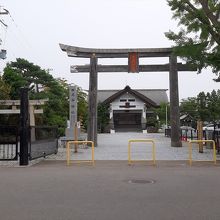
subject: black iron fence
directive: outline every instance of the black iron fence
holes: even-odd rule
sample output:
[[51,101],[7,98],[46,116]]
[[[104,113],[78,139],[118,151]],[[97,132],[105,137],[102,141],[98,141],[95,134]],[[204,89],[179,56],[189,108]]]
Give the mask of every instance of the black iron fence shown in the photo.
[[[217,152],[220,153],[220,131],[219,129],[214,131],[212,130],[204,130],[203,133],[203,139],[210,140],[214,140],[216,145]],[[186,141],[195,139],[196,141],[198,138],[198,130],[188,129],[181,129],[180,132],[180,137],[182,141]],[[171,135],[171,128],[167,128],[169,129],[165,129],[165,135],[166,137],[170,137]]]
[[198,131],[194,129],[195,130],[191,129],[181,129],[181,140],[186,141],[189,139],[191,140],[198,139]]
[[19,143],[19,132],[18,127],[14,126],[0,126],[0,160],[16,160],[18,159]]
[[165,136],[167,137],[171,137],[171,128],[166,128],[165,131]]
[[30,137],[29,156],[30,160],[36,159],[38,158],[47,156],[52,154],[56,154],[58,150],[58,129],[57,127],[49,126],[37,126],[33,127],[30,127]]
[[[180,132],[180,136],[181,140],[186,140],[191,139],[189,140],[198,139],[198,132],[197,130],[187,129],[181,129]],[[171,137],[171,128],[167,128],[166,130],[165,128],[165,136],[167,137]]]
[[[28,146],[29,150],[28,151],[29,159],[31,160],[57,153],[58,149],[58,129],[57,127],[47,126],[36,126],[34,127],[29,127],[29,129],[28,136],[26,137],[29,141],[28,142]],[[20,128],[19,128],[15,126],[10,126],[6,125],[4,126],[0,126],[0,159],[1,161],[12,160],[18,160],[18,157],[20,153],[20,132]]]

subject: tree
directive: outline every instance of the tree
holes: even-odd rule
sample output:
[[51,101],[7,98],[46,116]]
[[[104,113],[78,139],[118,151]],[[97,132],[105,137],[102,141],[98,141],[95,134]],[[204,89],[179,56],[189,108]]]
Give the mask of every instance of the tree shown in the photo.
[[216,91],[214,89],[211,93],[207,93],[201,92],[196,96],[198,97],[193,97],[182,100],[180,107],[180,110],[181,114],[186,114],[191,116],[193,121],[197,121],[199,119],[203,121],[214,123],[215,123],[220,120],[220,90]]
[[30,92],[30,96],[35,96],[35,98],[38,94],[40,97],[40,87],[44,88],[52,86],[55,80],[54,79],[49,73],[49,72],[50,71],[41,69],[38,65],[35,65],[26,60],[21,58],[17,58],[15,62],[8,63],[4,70],[3,76],[3,80],[9,85],[11,86],[11,93],[10,95],[12,99],[18,99],[19,97],[19,91],[21,87],[28,87]]
[[98,119],[98,128],[101,133],[105,132],[105,129],[109,122],[109,107],[102,103],[98,103],[97,111]]
[[207,93],[207,108],[209,112],[208,117],[209,121],[215,123],[220,120],[220,90],[217,91],[217,93],[214,89],[211,93]]
[[197,66],[200,72],[202,68],[210,66],[214,73],[218,74],[218,78],[214,81],[220,81],[220,76],[219,72],[220,68],[220,8],[220,2],[217,0],[167,0],[168,4],[173,12],[173,18],[179,21],[180,30],[177,34],[170,30],[169,32],[165,33],[166,37],[171,40],[175,42],[176,46],[173,50],[176,54],[184,59],[189,63],[193,64]]
[[167,125],[166,122],[170,121],[170,117],[169,119],[170,115],[169,113],[170,111],[170,107],[168,103],[161,103],[159,107],[160,108],[155,108],[154,110],[157,115],[158,115],[160,123],[160,125],[165,125],[163,124]]
[[203,121],[207,121],[211,120],[209,118],[209,110],[207,105],[208,99],[207,101],[207,96],[204,92],[200,92],[197,96],[197,103],[198,119],[199,119]]
[[65,81],[61,79],[54,79],[52,75],[50,75],[48,70],[41,69],[40,67],[24,59],[19,58],[14,62],[8,63],[4,70],[3,74],[2,79],[10,88],[10,99],[20,99],[20,87],[29,87],[29,99],[42,99],[49,98],[49,100],[43,108],[45,114],[36,116],[36,124],[41,125],[39,124],[58,126],[59,128],[60,134],[64,134],[66,123],[68,116],[68,107],[69,109],[68,100],[68,89],[64,85]]
[[[0,77],[0,100],[5,100],[10,99],[10,86],[8,85],[3,81],[1,75]],[[0,114],[0,125],[3,124],[5,124],[8,118],[8,116],[3,114]],[[0,105],[0,109],[2,108]]]
[[183,114],[189,115],[193,118],[195,119],[198,118],[197,103],[197,98],[195,97],[190,97],[186,99],[183,99],[181,102],[180,109],[180,113]]
[[[8,63],[4,70],[4,72],[0,82],[0,90],[2,85],[4,85],[4,92],[8,91],[8,98],[13,99],[20,99],[20,87],[29,87],[29,99],[49,99],[43,107],[44,111],[43,115],[35,115],[36,124],[41,125],[54,125],[59,127],[59,134],[63,135],[66,127],[66,123],[69,116],[69,85],[66,80],[60,78],[56,79],[50,74],[48,70],[45,70],[38,66],[24,59],[19,58],[14,62]],[[82,122],[82,126],[86,128],[88,107],[87,102],[87,96],[79,86],[77,91],[78,95],[78,119]]]
[[10,98],[10,90],[11,90],[9,85],[5,83],[3,79],[2,80],[2,76],[0,76],[0,100],[5,100]]
[[65,80],[59,78],[57,79],[53,79],[44,90],[38,93],[37,92],[35,97],[34,95],[32,96],[35,100],[35,98],[40,96],[40,98],[49,98],[48,102],[46,104],[43,108],[44,108],[44,113],[42,119],[41,124],[53,125],[54,126],[55,125],[59,127],[59,135],[63,135],[65,130],[69,112],[69,99],[68,86],[63,86],[67,84]]

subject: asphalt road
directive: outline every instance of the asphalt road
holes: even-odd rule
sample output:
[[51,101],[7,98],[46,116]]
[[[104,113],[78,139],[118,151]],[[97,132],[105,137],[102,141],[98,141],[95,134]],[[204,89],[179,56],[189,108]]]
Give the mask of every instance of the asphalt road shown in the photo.
[[44,161],[34,166],[26,167],[0,168],[0,219],[5,220],[100,220],[181,220],[189,219],[208,220],[220,220],[220,166],[211,164],[201,164],[197,163],[190,167],[184,162],[178,161],[162,162],[156,167],[144,164],[139,164],[128,166],[125,161],[98,161],[95,167],[84,164],[67,167],[64,161]]

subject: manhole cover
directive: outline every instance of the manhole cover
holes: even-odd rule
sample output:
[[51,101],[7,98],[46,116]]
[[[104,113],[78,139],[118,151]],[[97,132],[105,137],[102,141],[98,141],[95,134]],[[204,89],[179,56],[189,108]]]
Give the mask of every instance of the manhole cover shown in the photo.
[[157,181],[154,180],[151,180],[139,179],[131,179],[126,182],[130,183],[143,184],[153,184]]

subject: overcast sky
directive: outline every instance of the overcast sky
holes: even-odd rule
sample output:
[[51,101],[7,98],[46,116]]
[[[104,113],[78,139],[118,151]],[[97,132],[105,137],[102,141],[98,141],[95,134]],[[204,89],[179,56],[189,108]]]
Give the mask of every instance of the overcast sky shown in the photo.
[[[7,49],[7,60],[0,60],[0,70],[1,72],[7,62],[13,61],[18,57],[24,58],[40,66],[45,69],[50,69],[50,73],[55,77],[59,77],[67,79],[69,83],[75,83],[84,89],[88,89],[88,73],[70,73],[70,65],[83,64],[88,64],[89,60],[80,58],[68,58],[65,53],[60,50],[59,43],[68,44],[81,47],[100,48],[146,48],[169,47],[174,43],[167,40],[163,33],[170,29],[177,30],[177,22],[171,19],[172,15],[170,10],[165,0],[34,0],[0,0],[0,5],[10,11],[10,16],[0,16],[8,26],[8,28],[0,27],[0,37],[4,41],[0,48]],[[119,73],[99,73],[99,89],[121,89],[128,85],[134,89],[169,89],[169,82],[168,73],[141,73],[137,74]],[[209,92],[220,88],[220,84],[213,82],[214,74],[208,69],[198,75],[194,72],[179,72],[179,89],[180,99],[195,96],[201,91]],[[145,64],[155,63],[159,64],[168,63],[168,58],[159,58],[149,59],[141,59],[140,63]],[[122,59],[110,59],[108,60],[99,60],[99,63],[118,64],[126,64],[128,60]]]

